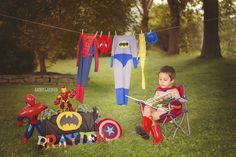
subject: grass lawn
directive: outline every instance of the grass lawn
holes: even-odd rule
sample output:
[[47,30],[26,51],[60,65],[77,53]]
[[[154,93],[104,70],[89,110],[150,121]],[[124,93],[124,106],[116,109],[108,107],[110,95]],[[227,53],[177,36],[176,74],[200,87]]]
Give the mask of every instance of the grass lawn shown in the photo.
[[[45,103],[54,109],[53,102],[58,92],[36,92],[35,89],[40,87],[51,88],[60,88],[59,86],[45,85],[1,85],[0,100],[0,121],[2,122],[0,132],[0,151],[1,157],[18,157],[39,156],[52,157],[63,156],[67,157],[74,156],[82,157],[87,156],[94,156],[129,157],[133,156],[137,157],[156,156],[169,156],[173,157],[178,156],[236,156],[236,95],[236,59],[204,60],[199,59],[197,54],[192,55],[184,54],[177,56],[169,56],[153,51],[148,52],[145,69],[147,90],[141,90],[141,67],[132,71],[130,95],[141,99],[145,99],[151,97],[157,84],[156,78],[156,74],[160,67],[167,64],[175,67],[177,71],[177,75],[176,84],[184,83],[185,85],[189,101],[188,103],[190,110],[191,137],[184,136],[179,132],[175,139],[169,138],[164,140],[161,145],[153,145],[151,140],[143,140],[136,134],[134,128],[136,124],[140,123],[140,115],[139,106],[130,100],[127,107],[123,107],[117,106],[115,102],[115,96],[113,76],[113,69],[109,69],[109,57],[100,58],[100,68],[98,73],[94,73],[94,65],[91,67],[90,78],[85,94],[85,104],[99,107],[102,112],[102,117],[108,117],[113,118],[121,124],[123,130],[123,134],[122,138],[108,143],[96,144],[87,144],[64,148],[58,148],[39,151],[35,149],[38,133],[35,131],[28,145],[21,145],[20,135],[24,134],[25,128],[17,128],[15,124],[17,112],[24,106],[24,94],[31,93],[37,96],[37,100]],[[75,60],[68,60],[64,61],[59,61],[48,70],[56,72],[76,74]],[[77,104],[73,99],[72,101],[75,107]],[[72,88],[75,85],[67,85]]]

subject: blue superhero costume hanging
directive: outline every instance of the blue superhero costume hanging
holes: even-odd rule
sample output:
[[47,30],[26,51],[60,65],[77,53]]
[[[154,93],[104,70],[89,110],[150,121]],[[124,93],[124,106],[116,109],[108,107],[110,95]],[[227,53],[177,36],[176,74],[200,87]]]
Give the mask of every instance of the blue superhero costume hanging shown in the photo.
[[158,38],[156,32],[147,32],[149,33],[145,33],[146,41],[148,44],[153,45],[158,42]]
[[115,35],[113,39],[113,42],[111,56],[111,65],[114,69],[115,88],[116,94],[116,102],[118,105],[122,105],[122,104],[126,105],[128,100],[126,99],[128,98],[124,95],[128,95],[130,85],[131,71],[132,63],[135,68],[137,68],[138,63],[137,54],[137,42],[134,36],[132,35],[125,35],[121,36],[119,35]]
[[96,35],[87,34],[81,33],[78,41],[77,48],[77,64],[78,68],[77,75],[76,96],[76,100],[82,103],[83,103],[84,97],[85,88],[87,84],[88,77],[90,69],[92,58],[93,56],[95,59],[95,72],[99,71],[98,70],[99,61],[98,58],[98,53],[97,44]]

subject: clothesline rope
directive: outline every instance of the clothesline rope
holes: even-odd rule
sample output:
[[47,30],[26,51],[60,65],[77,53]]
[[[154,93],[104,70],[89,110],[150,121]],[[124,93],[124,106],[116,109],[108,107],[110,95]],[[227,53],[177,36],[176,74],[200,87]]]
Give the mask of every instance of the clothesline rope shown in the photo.
[[[37,22],[29,20],[28,20],[21,18],[17,17],[4,14],[0,13],[0,16],[7,18],[16,20],[21,21],[28,23],[39,25],[46,27],[52,28],[55,29],[59,29],[65,31],[80,34],[78,33],[82,33],[78,31],[65,28],[51,25]],[[179,26],[175,26],[173,27],[168,27],[154,32],[160,32],[173,29],[181,27]],[[203,22],[211,21],[216,20],[218,20],[218,18],[210,18],[212,19],[203,20]]]
[[7,15],[0,13],[0,16],[8,18],[13,19],[20,21],[21,21],[34,24],[43,26],[51,28],[58,29],[70,32],[76,33],[80,33],[81,32],[77,31],[65,28],[55,26],[42,23],[35,22],[30,20],[28,20],[21,18],[16,17]]

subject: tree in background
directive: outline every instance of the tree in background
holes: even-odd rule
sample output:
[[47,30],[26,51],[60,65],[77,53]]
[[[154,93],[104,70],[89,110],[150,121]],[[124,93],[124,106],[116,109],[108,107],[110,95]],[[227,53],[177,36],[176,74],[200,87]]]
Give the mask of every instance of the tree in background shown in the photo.
[[202,36],[202,30],[203,32],[202,26],[203,28],[202,20],[202,16],[200,12],[200,8],[198,7],[196,7],[200,4],[196,1],[189,3],[188,4],[184,10],[183,10],[181,15],[180,40],[180,51],[187,53],[188,53],[192,51],[199,51],[201,50]]
[[219,2],[220,15],[219,28],[219,33],[221,41],[220,40],[221,46],[221,54],[224,56],[229,56],[236,55],[236,36],[235,38],[236,30],[236,1],[232,0],[225,0]]
[[218,1],[219,0],[203,0],[204,18],[204,29],[203,44],[201,53],[201,57],[206,58],[219,58],[223,56],[221,56],[220,41],[218,31],[219,12]]
[[136,6],[141,16],[141,29],[144,31],[148,31],[149,29],[148,25],[149,19],[149,12],[152,6],[153,2],[153,0],[138,0],[137,4],[139,2],[139,6],[137,5]]
[[[72,0],[69,2],[58,0],[50,0],[46,1],[42,0],[36,1],[27,0],[23,1],[13,0],[12,1],[2,0],[0,4],[1,13],[26,19],[44,24],[67,28],[79,32],[84,29],[86,33],[94,33],[100,29],[107,32],[109,31],[114,32],[115,30],[120,33],[125,32],[131,26],[134,21],[134,18],[131,13],[131,9],[137,1],[133,0],[122,1],[124,0],[106,0],[102,1],[96,0]],[[46,68],[45,59],[49,59],[51,61],[55,61],[60,56],[64,54],[68,55],[75,56],[75,49],[78,37],[78,33],[68,32],[58,29],[54,29],[38,25],[20,22],[18,28],[13,31],[21,33],[18,37],[18,44],[26,46],[35,51],[40,67],[40,71],[42,74],[46,73]],[[3,17],[1,21],[6,20]]]
[[149,25],[152,30],[156,32],[157,32],[158,38],[159,38],[158,45],[160,48],[161,49],[167,52],[168,51],[168,47],[169,31],[167,28],[169,27],[171,20],[170,15],[169,8],[167,4],[154,4],[150,11],[150,16]]
[[[191,3],[191,5],[187,5],[187,6],[182,12],[180,18],[180,24],[181,22],[180,29],[179,40],[179,45],[178,45],[181,51],[187,53],[191,51],[201,50],[200,49],[202,37],[202,28],[201,15],[199,12],[199,8],[194,7],[200,3]],[[150,28],[157,32],[159,39],[158,46],[163,50],[167,52],[168,52],[169,36],[169,30],[173,28],[170,27],[171,19],[171,17],[168,4],[162,3],[164,4],[160,4],[154,5],[150,11],[150,18],[149,22]]]
[[179,46],[180,28],[180,15],[181,13],[185,8],[187,4],[188,0],[167,0],[170,9],[171,19],[171,25],[172,29],[169,30],[169,39],[168,54],[179,54]]

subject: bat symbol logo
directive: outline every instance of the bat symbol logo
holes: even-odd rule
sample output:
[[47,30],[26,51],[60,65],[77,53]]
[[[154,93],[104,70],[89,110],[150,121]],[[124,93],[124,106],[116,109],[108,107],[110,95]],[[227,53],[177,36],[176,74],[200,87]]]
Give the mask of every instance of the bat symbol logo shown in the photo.
[[78,123],[78,119],[75,115],[69,116],[64,115],[64,117],[63,115],[60,121],[60,124],[63,126],[67,124],[70,125],[77,125]]
[[61,113],[57,116],[56,122],[58,127],[58,128],[64,131],[68,131],[75,130],[79,128],[82,122],[82,118],[80,114],[76,112],[63,112]]
[[127,41],[122,41],[119,43],[119,47],[124,48],[130,47],[129,46],[129,42]]

